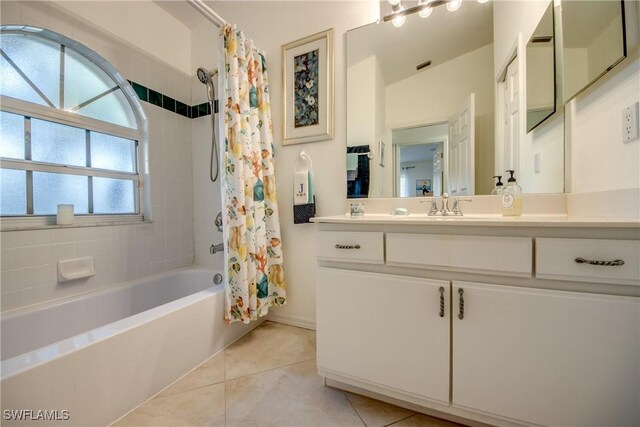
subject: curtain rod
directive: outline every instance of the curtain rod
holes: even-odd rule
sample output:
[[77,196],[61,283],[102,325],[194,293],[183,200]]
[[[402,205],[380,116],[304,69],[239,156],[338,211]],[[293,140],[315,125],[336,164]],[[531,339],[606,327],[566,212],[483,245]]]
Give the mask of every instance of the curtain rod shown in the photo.
[[214,11],[202,0],[187,0],[188,3],[193,7],[207,19],[215,25],[220,28],[221,28],[228,23],[227,21]]

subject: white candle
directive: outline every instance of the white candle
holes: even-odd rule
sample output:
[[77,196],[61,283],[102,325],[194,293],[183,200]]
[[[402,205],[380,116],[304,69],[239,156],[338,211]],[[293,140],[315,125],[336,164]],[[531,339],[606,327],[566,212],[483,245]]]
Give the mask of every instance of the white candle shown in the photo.
[[57,225],[69,225],[73,223],[74,211],[74,204],[57,204]]

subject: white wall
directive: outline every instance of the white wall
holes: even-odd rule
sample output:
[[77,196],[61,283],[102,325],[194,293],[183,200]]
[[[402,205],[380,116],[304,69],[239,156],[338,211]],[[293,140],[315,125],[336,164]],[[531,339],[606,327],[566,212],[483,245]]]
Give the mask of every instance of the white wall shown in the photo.
[[[108,287],[117,283],[191,264],[193,263],[193,195],[190,134],[191,120],[142,101],[148,121],[149,135],[150,181],[153,224],[52,229],[0,233],[1,255],[2,311]],[[2,1],[2,23],[27,24],[43,27],[63,34],[88,46],[112,63],[125,77],[189,104],[190,81],[188,75],[141,51],[145,47],[131,45],[83,19],[79,19],[66,9],[47,2],[10,2]],[[95,256],[97,275],[87,280],[57,284],[56,261],[75,257]],[[153,28],[153,23],[138,15],[138,28]],[[122,8],[122,3],[110,2],[112,8]],[[119,24],[114,22],[113,32],[119,31]],[[75,2],[83,11],[86,5]]]
[[[475,93],[476,125],[476,157],[475,161],[476,171],[475,178],[476,194],[490,194],[492,187],[493,166],[494,124],[493,57],[493,46],[490,44],[432,68],[431,67],[402,81],[386,86],[386,126],[391,129],[445,122],[455,115],[463,102],[471,92]],[[427,102],[434,99],[437,102]]]
[[376,135],[376,90],[371,90],[371,88],[376,88],[376,76],[377,60],[375,55],[373,55],[347,68],[347,98],[351,101],[347,103],[347,115],[350,121],[347,130],[347,146],[369,145],[373,148]]
[[[378,17],[378,4],[374,2],[316,2],[312,1],[296,2],[248,2],[214,2],[211,7],[229,22],[234,23],[266,53],[271,93],[271,102],[275,149],[276,177],[278,189],[278,203],[282,230],[285,274],[287,285],[288,305],[271,311],[283,319],[298,324],[311,326],[315,324],[315,226],[311,224],[293,225],[292,211],[293,163],[300,150],[305,150],[313,160],[318,216],[345,213],[346,187],[345,156],[346,140],[346,91],[345,32],[349,29],[372,22]],[[330,28],[334,28],[335,35],[335,139],[326,141],[292,146],[282,146],[282,106],[281,45]]]
[[150,0],[122,1],[74,1],[54,0],[58,5],[95,26],[107,31],[122,41],[135,45],[152,56],[185,73],[189,73],[191,64],[190,49],[186,48],[190,45],[190,31],[175,18]]
[[400,167],[410,167],[406,171],[409,189],[409,197],[413,197],[418,196],[422,197],[422,193],[416,193],[416,188],[417,184],[416,181],[421,180],[431,180],[432,188],[433,190],[433,159],[417,162],[402,162]]
[[[191,120],[191,135],[193,170],[194,200],[194,224],[195,264],[217,268],[221,268],[224,262],[223,253],[210,254],[209,250],[210,244],[218,244],[223,242],[223,235],[214,227],[214,221],[217,213],[221,211],[220,180],[214,183],[209,180],[210,168],[212,136],[211,115]],[[221,56],[222,42],[219,36],[220,30],[209,21],[204,20],[191,29],[191,57],[192,61],[191,96],[191,104],[196,105],[208,101],[206,86],[200,82],[195,74],[197,68],[202,67],[210,71],[220,67],[219,61]],[[223,140],[220,131],[220,121],[225,118],[219,113],[216,118],[217,132],[217,141],[219,148]],[[214,78],[217,99],[224,100],[225,96],[219,89],[218,78]],[[225,102],[220,100],[221,105]]]
[[[564,114],[560,105],[556,113],[531,132],[526,133],[526,129],[521,130],[520,151],[520,163],[522,170],[516,172],[517,179],[525,192],[546,193],[564,192],[564,145],[563,140]],[[494,38],[494,80],[507,65],[520,32],[525,45],[530,38],[549,5],[551,0],[533,0],[529,1],[508,0],[494,2],[493,6]],[[534,173],[534,159],[537,154],[540,158],[540,173]],[[556,67],[562,67],[561,63],[556,60]],[[521,96],[526,96],[526,90],[522,91]],[[527,76],[525,76],[525,88]]]

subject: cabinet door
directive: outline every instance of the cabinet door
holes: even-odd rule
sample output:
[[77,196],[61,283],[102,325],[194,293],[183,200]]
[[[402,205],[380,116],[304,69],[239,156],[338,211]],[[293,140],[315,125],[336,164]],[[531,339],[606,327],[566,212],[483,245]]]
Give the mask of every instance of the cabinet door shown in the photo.
[[[459,282],[453,282],[453,405],[486,412],[526,422],[547,425],[640,425],[640,298],[532,289]],[[464,317],[459,319],[459,289],[463,289]]]
[[[449,282],[325,268],[318,268],[316,281],[317,305],[317,362],[319,369],[326,370],[380,386],[394,389],[446,404],[449,402],[449,365],[450,343]],[[445,303],[444,316],[440,317],[441,286]]]

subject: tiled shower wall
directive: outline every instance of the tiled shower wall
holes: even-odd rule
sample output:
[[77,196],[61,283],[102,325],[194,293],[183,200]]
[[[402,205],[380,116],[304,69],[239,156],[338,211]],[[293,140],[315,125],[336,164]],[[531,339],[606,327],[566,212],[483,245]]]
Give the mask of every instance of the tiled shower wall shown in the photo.
[[[147,102],[142,102],[148,120],[152,213],[153,222],[149,224],[1,232],[0,236],[1,256],[1,312],[13,309],[104,288],[143,276],[193,264],[194,254],[192,153],[191,148],[191,119]],[[86,45],[108,60],[124,77],[186,105],[190,105],[191,79],[188,75],[127,43],[66,12],[62,8],[48,2],[25,2],[1,1],[1,19],[3,24],[26,24],[45,28],[65,35]],[[97,275],[87,280],[57,284],[56,261],[81,256],[95,256]]]

